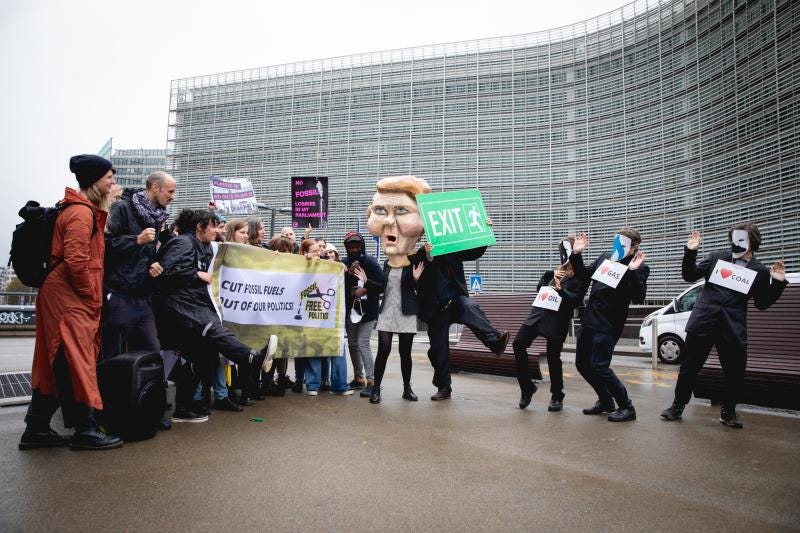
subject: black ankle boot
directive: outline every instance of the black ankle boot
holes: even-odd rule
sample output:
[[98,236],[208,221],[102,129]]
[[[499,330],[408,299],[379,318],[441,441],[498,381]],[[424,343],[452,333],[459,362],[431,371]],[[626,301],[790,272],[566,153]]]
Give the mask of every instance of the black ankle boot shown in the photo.
[[402,395],[402,398],[410,401],[418,401],[418,398],[411,388],[410,383],[408,383],[403,385],[404,391]]
[[380,385],[376,383],[371,388],[371,393],[369,399],[369,403],[373,404],[377,404],[381,402],[381,389]]
[[36,428],[29,425],[24,432],[18,446],[20,450],[24,450],[40,448],[46,448],[68,446],[70,438],[57,433],[49,426],[40,428]]
[[675,401],[671,406],[663,411],[660,415],[662,419],[669,421],[682,420],[682,413],[684,409],[685,405]]

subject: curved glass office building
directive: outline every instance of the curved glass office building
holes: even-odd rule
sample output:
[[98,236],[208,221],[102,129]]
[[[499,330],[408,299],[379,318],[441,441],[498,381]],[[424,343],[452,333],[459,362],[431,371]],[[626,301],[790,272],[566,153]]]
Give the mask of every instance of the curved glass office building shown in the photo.
[[346,231],[365,226],[365,212],[378,177],[409,173],[426,178],[435,191],[480,188],[499,241],[479,261],[485,291],[533,291],[542,272],[556,264],[559,238],[586,229],[591,239],[587,260],[610,248],[615,231],[627,225],[640,229],[652,271],[648,299],[670,297],[681,287],[680,260],[686,236],[693,227],[705,232],[705,251],[725,245],[726,230],[736,221],[751,220],[760,225],[764,240],[759,256],[766,263],[783,256],[790,271],[800,271],[800,2],[789,0],[640,0],[595,19],[540,33],[364,54],[176,80],[172,82],[168,142],[168,163],[179,182],[178,206],[201,207],[208,202],[209,176],[251,178],[260,201],[276,208],[289,206],[290,175],[321,175],[330,177],[330,227],[317,233],[338,244]]

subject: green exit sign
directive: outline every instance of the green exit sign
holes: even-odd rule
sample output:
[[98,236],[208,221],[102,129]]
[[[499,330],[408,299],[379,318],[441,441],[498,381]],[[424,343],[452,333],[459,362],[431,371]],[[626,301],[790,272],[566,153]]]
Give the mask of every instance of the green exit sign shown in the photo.
[[480,191],[475,189],[457,191],[416,195],[416,199],[421,213],[427,239],[433,246],[431,254],[435,256],[495,244],[496,240],[491,228],[486,221],[487,217]]

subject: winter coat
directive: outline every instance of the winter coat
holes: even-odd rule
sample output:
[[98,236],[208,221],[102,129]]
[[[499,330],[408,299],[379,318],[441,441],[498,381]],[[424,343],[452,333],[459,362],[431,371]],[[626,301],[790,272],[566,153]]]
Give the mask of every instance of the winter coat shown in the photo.
[[[592,284],[589,301],[581,319],[581,325],[599,332],[608,333],[619,339],[627,319],[630,303],[644,303],[647,287],[646,283],[649,276],[649,265],[643,264],[635,270],[626,270],[616,289],[597,281]],[[583,273],[575,272],[589,283],[594,272],[598,269],[605,259],[610,259],[612,253],[606,252],[596,259],[594,263]],[[633,260],[633,254],[618,262],[627,265]]]
[[[144,189],[125,189],[120,200],[111,206],[106,227],[105,238],[106,253],[105,262],[104,288],[106,292],[119,293],[135,296],[148,296],[156,285],[148,273],[149,267],[155,260],[159,239],[143,245],[136,244],[139,234],[147,227],[133,205],[132,195]],[[165,228],[154,228],[158,234]]]
[[[548,338],[558,340],[563,343],[566,338],[575,307],[581,304],[588,285],[583,278],[576,273],[580,272],[585,273],[581,254],[571,254],[570,261],[573,265],[573,270],[576,274],[561,281],[561,288],[557,291],[562,300],[558,311],[533,306],[527,319],[522,324],[526,326],[537,326],[539,334]],[[537,293],[544,286],[548,286],[554,278],[554,270],[548,270],[542,276],[537,286]]]
[[[184,234],[169,239],[159,252],[160,263],[164,270],[158,278],[158,290],[155,300],[155,310],[159,322],[175,324],[188,329],[201,329],[210,323],[220,322],[210,296],[207,284],[198,277],[198,272],[207,271],[213,257],[213,252],[210,244],[201,242],[194,235]],[[159,327],[159,335],[163,344],[170,345],[169,339],[163,339],[164,328]]]
[[[382,291],[385,283],[384,274],[377,261],[366,253],[366,249],[364,241],[362,236],[361,241],[361,253],[357,259],[353,260],[345,255],[342,262],[346,266],[348,270],[345,270],[345,278],[346,310],[348,315],[352,308],[355,297],[355,290],[358,286],[359,279],[349,273],[350,266],[354,261],[358,261],[367,276],[367,280],[363,287],[367,289],[367,296],[366,305],[363,306],[363,315],[360,323],[365,323],[377,319],[379,311],[378,306],[379,295]],[[352,234],[347,234],[346,239],[352,238]]]
[[707,281],[719,259],[733,263],[731,250],[714,252],[696,265],[697,250],[685,248],[682,264],[682,276],[685,281],[693,282],[705,277],[706,282],[687,322],[686,331],[696,335],[717,334],[732,342],[738,342],[744,350],[747,340],[747,300],[753,297],[756,308],[765,310],[778,300],[788,282],[771,279],[770,271],[753,256],[747,263],[746,268],[756,271],[756,277],[747,295]]
[[75,190],[66,187],[64,197],[60,202],[66,206],[56,218],[51,248],[51,265],[63,258],[46,278],[36,299],[36,339],[32,372],[32,388],[45,395],[57,395],[53,365],[58,348],[63,345],[65,359],[69,367],[75,401],[96,409],[103,407],[97,383],[96,366],[100,349],[99,330],[102,304],[104,248],[104,229],[108,212],[98,210]]

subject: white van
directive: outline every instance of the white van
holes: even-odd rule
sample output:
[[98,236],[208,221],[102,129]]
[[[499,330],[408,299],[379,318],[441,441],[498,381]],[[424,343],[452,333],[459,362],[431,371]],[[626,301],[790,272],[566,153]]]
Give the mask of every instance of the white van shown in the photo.
[[[704,280],[697,282],[677,296],[671,303],[645,317],[640,328],[639,337],[639,347],[642,352],[651,353],[652,325],[654,317],[658,317],[658,356],[661,361],[668,364],[677,364],[683,361],[684,349],[684,343],[686,336],[685,328],[694,305],[703,289]],[[786,279],[791,283],[800,283],[800,273],[786,273]]]

